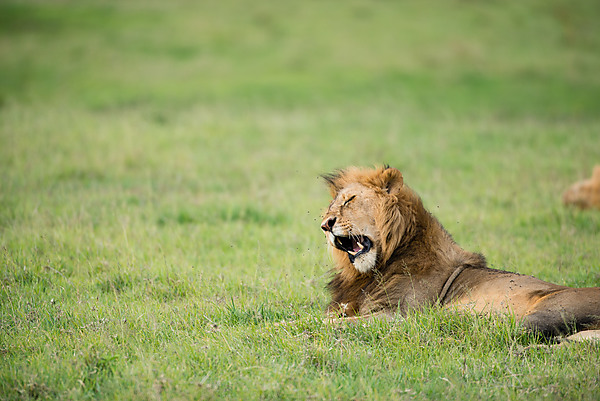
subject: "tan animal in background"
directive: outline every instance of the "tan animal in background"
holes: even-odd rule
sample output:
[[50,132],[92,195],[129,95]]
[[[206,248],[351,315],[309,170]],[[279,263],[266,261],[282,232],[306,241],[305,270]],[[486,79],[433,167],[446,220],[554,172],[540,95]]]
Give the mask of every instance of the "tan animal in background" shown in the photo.
[[600,165],[596,165],[593,170],[592,177],[589,179],[580,181],[574,184],[563,193],[563,203],[566,205],[573,205],[582,209],[596,208],[600,210]]
[[[382,167],[375,169],[350,168],[325,176],[333,199],[325,214],[321,226],[332,248],[337,265],[334,276],[328,286],[332,296],[328,309],[330,313],[350,319],[366,316],[388,316],[429,305],[439,304],[443,307],[480,313],[513,313],[527,328],[548,336],[553,336],[583,330],[600,329],[600,288],[573,288],[552,284],[530,276],[488,268],[483,255],[463,250],[445,230],[436,218],[425,209],[419,196],[403,182],[403,176],[396,168]],[[591,336],[600,336],[600,331],[590,331]]]

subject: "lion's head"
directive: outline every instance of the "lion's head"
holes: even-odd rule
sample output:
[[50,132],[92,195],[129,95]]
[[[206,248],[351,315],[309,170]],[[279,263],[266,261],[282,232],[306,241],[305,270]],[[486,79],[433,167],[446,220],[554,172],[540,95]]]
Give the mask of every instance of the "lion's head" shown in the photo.
[[414,203],[420,203],[419,198],[404,184],[401,172],[394,168],[383,167],[375,169],[365,169],[351,168],[323,176],[329,185],[333,200],[324,215],[321,227],[334,251],[334,255],[342,262],[346,259],[359,273],[368,273],[387,261],[394,251],[413,230],[415,225]]

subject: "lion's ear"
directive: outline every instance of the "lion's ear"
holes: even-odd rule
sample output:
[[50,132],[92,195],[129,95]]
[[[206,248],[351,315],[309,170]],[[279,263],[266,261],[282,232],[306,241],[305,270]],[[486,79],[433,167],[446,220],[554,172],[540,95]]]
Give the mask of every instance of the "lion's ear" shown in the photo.
[[394,194],[398,193],[403,186],[403,177],[401,172],[395,168],[387,167],[380,174],[378,178],[378,185],[388,193],[390,194]]
[[320,175],[325,181],[329,188],[332,198],[336,198],[335,197],[341,188],[341,172],[338,171],[338,172],[327,174]]

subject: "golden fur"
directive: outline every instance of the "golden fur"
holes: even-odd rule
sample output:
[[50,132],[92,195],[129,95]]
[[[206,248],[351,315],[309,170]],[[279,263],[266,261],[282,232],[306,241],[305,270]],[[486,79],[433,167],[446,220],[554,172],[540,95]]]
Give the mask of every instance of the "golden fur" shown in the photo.
[[466,251],[457,245],[435,217],[425,209],[419,196],[404,184],[402,174],[394,168],[383,167],[374,169],[351,168],[324,176],[329,186],[333,200],[325,214],[321,227],[328,238],[337,265],[332,279],[328,286],[332,296],[328,312],[347,317],[372,315],[376,313],[391,314],[397,311],[402,314],[408,310],[436,304],[455,309],[489,313],[507,312],[515,315],[526,327],[546,335],[557,335],[576,330],[600,328],[600,288],[571,288],[548,283],[533,277],[488,268],[482,255]]
[[600,164],[594,167],[592,175],[590,179],[580,181],[574,184],[563,193],[563,203],[566,205],[572,205],[582,209],[586,209],[593,208],[600,209]]

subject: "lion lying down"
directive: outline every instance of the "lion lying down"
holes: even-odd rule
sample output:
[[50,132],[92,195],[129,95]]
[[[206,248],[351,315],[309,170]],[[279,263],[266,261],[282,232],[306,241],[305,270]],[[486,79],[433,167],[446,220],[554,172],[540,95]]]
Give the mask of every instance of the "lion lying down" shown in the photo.
[[337,264],[336,272],[328,287],[333,296],[328,311],[344,317],[367,316],[377,314],[405,313],[408,309],[437,304],[448,307],[480,313],[512,313],[528,328],[549,337],[581,330],[600,329],[600,288],[572,288],[545,282],[534,277],[488,268],[482,255],[466,251],[456,244],[435,217],[425,209],[419,196],[403,183],[402,174],[397,169],[384,167],[375,169],[350,168],[324,177],[329,185],[333,200],[326,212],[321,227],[332,247]]
[[567,189],[563,194],[563,203],[566,205],[572,205],[581,209],[588,209],[593,208],[600,209],[600,165],[596,165],[593,170],[592,177],[588,179],[577,182]]

